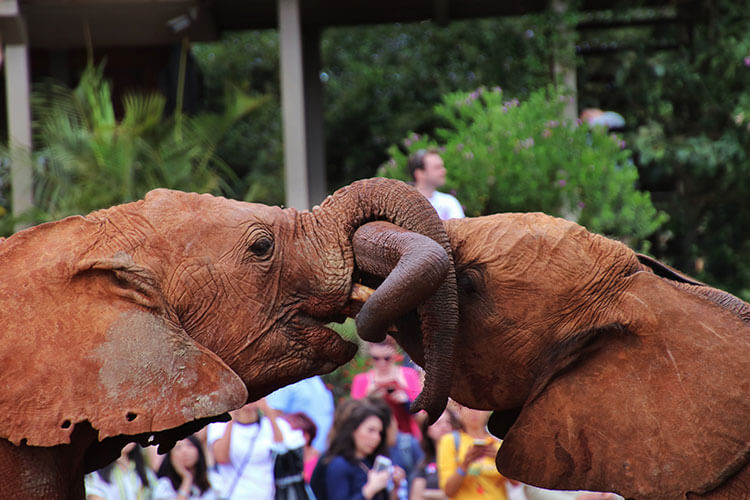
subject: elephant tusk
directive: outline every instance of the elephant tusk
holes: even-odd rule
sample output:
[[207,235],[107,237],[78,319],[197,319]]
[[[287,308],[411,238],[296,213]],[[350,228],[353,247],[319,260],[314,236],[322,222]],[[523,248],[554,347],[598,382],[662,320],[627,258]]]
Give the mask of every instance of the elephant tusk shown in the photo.
[[[358,283],[355,283],[352,289],[349,299],[344,307],[343,312],[347,317],[355,318],[364,304],[375,291],[376,290]],[[389,334],[399,333],[397,329],[394,325],[390,325],[387,330]]]
[[349,299],[352,302],[364,304],[367,300],[375,291],[375,290],[359,283],[355,283],[352,289]]
[[348,300],[341,312],[348,317],[355,318],[365,303],[375,291],[375,290],[359,283],[355,283],[353,287]]

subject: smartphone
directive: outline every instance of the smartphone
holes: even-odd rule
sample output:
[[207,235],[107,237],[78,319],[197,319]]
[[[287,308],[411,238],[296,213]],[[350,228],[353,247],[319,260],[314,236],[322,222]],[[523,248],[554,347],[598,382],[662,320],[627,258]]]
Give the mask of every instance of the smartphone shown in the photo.
[[389,469],[392,463],[390,459],[382,455],[378,455],[375,459],[373,469],[378,472],[384,470]]
[[480,447],[487,446],[487,442],[485,440],[481,439],[474,439],[473,444],[475,446]]

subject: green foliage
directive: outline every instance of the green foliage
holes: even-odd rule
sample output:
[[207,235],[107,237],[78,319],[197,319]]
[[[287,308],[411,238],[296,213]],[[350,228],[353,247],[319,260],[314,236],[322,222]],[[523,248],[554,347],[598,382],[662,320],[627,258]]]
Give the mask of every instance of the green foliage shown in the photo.
[[148,190],[158,187],[201,192],[217,192],[227,170],[215,152],[217,143],[235,121],[257,106],[258,101],[236,93],[224,112],[219,114],[204,113],[193,117],[163,118],[165,98],[157,94],[142,95],[130,94],[123,99],[124,115],[120,121],[116,118],[109,84],[102,77],[103,66],[97,68],[90,66],[85,70],[77,87],[72,90],[50,83],[34,95],[35,143],[41,145],[35,154],[35,211],[30,214],[16,214],[16,219],[32,223],[60,218],[142,198]]
[[253,113],[238,120],[219,143],[217,151],[234,173],[234,179],[227,187],[226,193],[230,196],[248,201],[277,205],[283,204],[285,200],[283,173],[283,154],[279,83],[278,38],[276,31],[229,33],[219,42],[194,45],[193,52],[204,76],[207,109],[218,110],[223,107],[224,97],[230,89],[237,88],[246,93],[264,95],[264,99]]
[[[430,22],[403,24],[328,28],[321,34],[321,77],[324,95],[324,125],[329,191],[358,179],[374,175],[378,165],[387,159],[386,147],[398,140],[407,130],[432,131],[441,121],[432,109],[445,93],[501,82],[507,89],[520,96],[551,81],[551,56],[549,46],[555,39],[557,17],[537,16],[458,21],[443,27]],[[232,196],[272,204],[283,204],[283,159],[279,80],[278,37],[275,31],[226,33],[220,42],[194,45],[193,54],[204,73],[208,109],[217,109],[227,84],[267,96],[268,100],[250,117],[240,120],[220,144],[219,152],[239,178],[231,187]]]
[[[656,256],[705,281],[750,299],[750,240],[744,227],[750,215],[750,131],[748,127],[750,114],[750,13],[744,5],[727,0],[719,0],[677,13],[690,22],[670,29],[674,38],[686,41],[677,50],[653,52],[644,49],[652,40],[666,35],[661,26],[645,31],[633,43],[641,48],[600,58],[589,58],[579,75],[581,94],[589,96],[587,104],[621,111],[632,128],[625,138],[634,150],[642,186],[652,192],[656,205],[670,215],[670,220],[654,240],[653,250]],[[606,92],[597,92],[597,82],[609,82]]]
[[500,84],[513,95],[526,96],[532,90],[551,82],[552,54],[549,47],[555,40],[557,17],[549,14],[519,17],[458,21],[442,26],[429,22],[361,27],[343,27],[326,30],[322,40],[322,55],[325,96],[325,124],[329,182],[332,187],[338,187],[357,179],[374,175],[379,164],[387,159],[387,146],[400,140],[408,130],[429,134],[444,123],[434,108],[444,94],[457,91],[468,91],[482,85],[490,86]]
[[438,150],[446,163],[448,174],[447,187],[456,191],[469,217],[501,212],[538,211],[574,219],[596,232],[627,238],[644,238],[654,232],[665,220],[665,215],[657,212],[650,202],[649,195],[636,189],[638,174],[630,159],[631,154],[621,139],[600,127],[592,128],[562,121],[563,109],[568,98],[549,88],[533,92],[526,101],[506,100],[503,91],[497,87],[491,90],[481,88],[471,93],[461,92],[448,94],[434,111],[450,126],[436,130],[436,139],[413,134],[403,142],[405,152],[395,145],[388,149],[393,158],[381,168],[384,175],[408,180],[407,156],[417,150],[425,148]]

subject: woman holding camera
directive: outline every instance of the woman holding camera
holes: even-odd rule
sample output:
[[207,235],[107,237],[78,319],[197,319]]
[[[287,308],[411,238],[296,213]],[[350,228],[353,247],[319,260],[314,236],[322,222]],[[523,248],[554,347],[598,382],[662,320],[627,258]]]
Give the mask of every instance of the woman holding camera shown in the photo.
[[496,470],[495,457],[501,442],[489,434],[486,427],[491,412],[460,407],[459,418],[462,430],[447,433],[440,438],[437,451],[437,466],[440,487],[450,500],[475,500],[482,499],[507,500],[506,484],[507,480]]
[[344,407],[346,414],[335,421],[330,445],[326,455],[322,460],[325,464],[326,499],[331,500],[396,500],[399,483],[405,479],[405,473],[400,467],[389,465],[389,460],[384,460],[387,453],[387,446],[385,434],[390,421],[390,415],[384,413],[382,409],[364,400],[352,402]]
[[383,398],[387,402],[398,425],[399,432],[408,433],[418,438],[421,436],[418,425],[409,412],[409,407],[421,390],[422,386],[418,372],[412,368],[396,364],[399,354],[392,340],[389,336],[385,342],[368,344],[368,351],[374,367],[366,372],[357,375],[352,379],[351,397],[357,399],[372,396]]

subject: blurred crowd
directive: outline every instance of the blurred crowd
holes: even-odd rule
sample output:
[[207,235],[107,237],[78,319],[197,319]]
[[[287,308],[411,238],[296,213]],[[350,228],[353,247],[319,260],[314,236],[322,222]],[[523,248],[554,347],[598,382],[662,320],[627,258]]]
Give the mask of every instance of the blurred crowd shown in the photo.
[[213,423],[198,433],[178,442],[167,455],[158,455],[153,447],[142,449],[131,443],[126,446],[117,460],[107,467],[86,476],[87,500],[243,500],[461,500],[484,499],[511,500],[600,500],[621,498],[613,494],[584,492],[554,492],[530,487],[507,479],[497,472],[494,457],[502,443],[487,431],[488,412],[466,408],[452,402],[436,422],[429,426],[424,413],[412,415],[408,408],[421,389],[421,372],[400,354],[392,342],[367,345],[372,369],[353,377],[350,397],[334,404],[333,396],[319,377],[310,378],[280,389],[265,398],[234,411],[229,422]]

